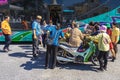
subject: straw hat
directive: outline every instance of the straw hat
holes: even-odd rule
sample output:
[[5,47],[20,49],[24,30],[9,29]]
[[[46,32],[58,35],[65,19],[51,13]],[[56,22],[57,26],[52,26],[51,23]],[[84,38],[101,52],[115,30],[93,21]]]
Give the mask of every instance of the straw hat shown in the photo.
[[42,16],[38,15],[37,14],[37,19],[42,19]]

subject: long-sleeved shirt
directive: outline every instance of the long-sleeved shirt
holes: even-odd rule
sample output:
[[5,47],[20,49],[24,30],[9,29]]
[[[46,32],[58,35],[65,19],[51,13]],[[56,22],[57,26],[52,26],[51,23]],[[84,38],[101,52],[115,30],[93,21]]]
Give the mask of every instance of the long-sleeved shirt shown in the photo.
[[81,43],[83,38],[83,34],[82,33],[78,28],[75,28],[71,30],[70,35],[69,44],[73,47],[79,47]]
[[108,34],[106,33],[99,33],[98,35],[94,36],[90,36],[89,38],[94,41],[95,40],[97,39],[98,41],[98,49],[101,51],[107,51],[111,48],[109,48],[109,43],[110,45],[111,40]]
[[11,28],[8,22],[9,21],[4,20],[3,22],[2,20],[1,26],[2,32],[5,34],[12,34]]

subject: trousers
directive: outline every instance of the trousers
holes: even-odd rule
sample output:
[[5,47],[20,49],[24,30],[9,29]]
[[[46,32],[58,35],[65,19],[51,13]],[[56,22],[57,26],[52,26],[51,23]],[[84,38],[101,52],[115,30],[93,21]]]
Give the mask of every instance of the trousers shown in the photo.
[[45,63],[45,67],[48,68],[54,69],[56,65],[56,58],[58,47],[54,45],[47,45],[46,59]]
[[107,68],[108,58],[107,60],[109,52],[110,51],[100,51],[98,56],[99,64],[100,64],[100,68]]
[[5,38],[5,44],[3,49],[9,49],[9,46],[11,42],[11,39],[10,34],[3,34]]

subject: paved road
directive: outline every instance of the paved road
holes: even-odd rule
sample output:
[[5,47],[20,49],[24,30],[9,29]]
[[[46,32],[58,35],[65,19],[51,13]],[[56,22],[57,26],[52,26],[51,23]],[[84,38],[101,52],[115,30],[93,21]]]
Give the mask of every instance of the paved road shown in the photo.
[[[11,45],[11,49],[13,50],[7,53],[1,51],[3,50],[0,50],[0,80],[120,80],[120,54],[118,54],[118,57],[116,61],[114,62],[109,61],[108,67],[108,71],[101,72],[97,72],[95,68],[99,67],[98,66],[94,66],[90,63],[80,64],[75,64],[71,63],[64,65],[57,65],[57,66],[54,70],[48,69],[47,70],[45,69],[44,68],[45,53],[44,52],[45,51],[42,47],[41,49],[43,52],[37,59],[33,59],[31,53],[32,55],[32,46],[30,45]],[[0,49],[2,49],[3,45],[0,45]],[[117,46],[119,46],[119,50],[120,49],[120,45]],[[120,50],[118,51],[120,52]]]

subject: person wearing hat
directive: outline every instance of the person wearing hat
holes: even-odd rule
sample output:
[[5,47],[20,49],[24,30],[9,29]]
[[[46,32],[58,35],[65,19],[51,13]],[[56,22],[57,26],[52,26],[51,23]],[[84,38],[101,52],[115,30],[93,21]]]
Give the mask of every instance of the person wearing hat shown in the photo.
[[50,27],[49,27],[47,32],[49,32],[47,42],[47,48],[46,57],[45,66],[46,70],[48,68],[54,69],[56,65],[56,57],[59,43],[59,37],[60,37],[64,38],[64,34],[60,28],[62,26],[59,24],[56,25],[58,26]]
[[[107,66],[108,60],[107,59],[109,52],[109,45],[111,41],[110,37],[109,36],[106,32],[106,28],[107,30],[106,26],[102,25],[100,28],[100,33],[98,35],[94,36],[89,36],[88,38],[94,41],[94,40],[98,40],[98,49],[99,51],[98,58],[100,66],[101,67],[97,69],[101,71],[107,70]],[[104,63],[103,64],[103,62],[104,62]]]
[[38,55],[39,47],[40,38],[42,37],[40,37],[42,34],[42,32],[40,23],[42,19],[42,17],[38,15],[36,18],[36,20],[34,20],[32,24],[33,36],[32,35],[33,39],[33,57],[36,57]]
[[108,23],[106,24],[107,30],[107,32],[110,37],[111,37],[112,33],[111,27],[110,23]]
[[79,47],[80,45],[83,41],[84,36],[83,35],[81,31],[81,29],[80,31],[77,25],[78,24],[74,24],[73,27],[74,28],[70,30],[69,44],[71,47]]

